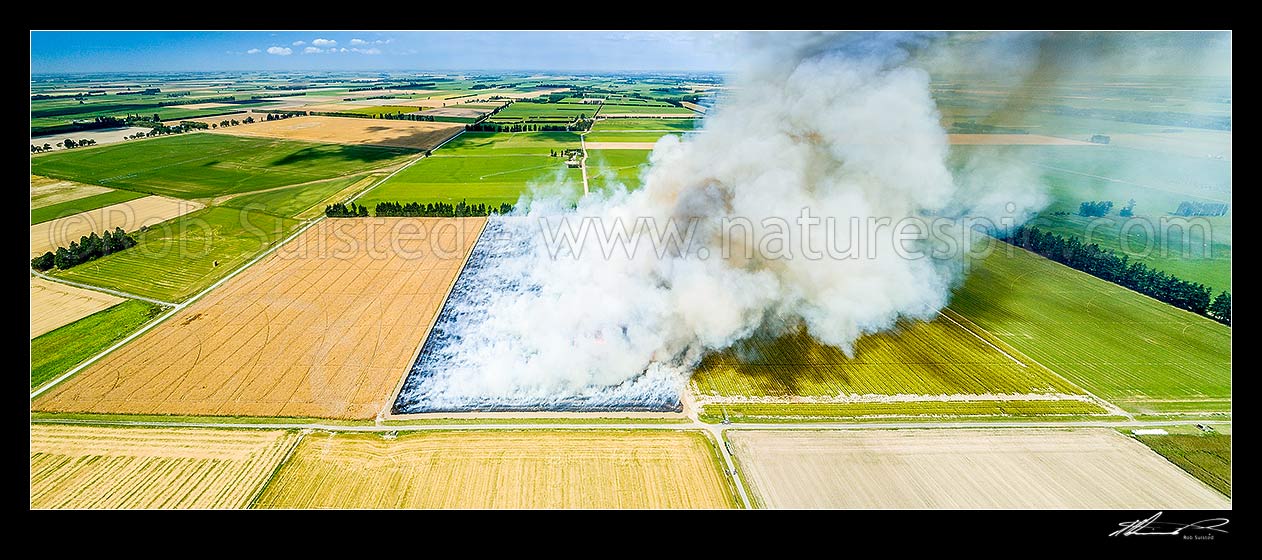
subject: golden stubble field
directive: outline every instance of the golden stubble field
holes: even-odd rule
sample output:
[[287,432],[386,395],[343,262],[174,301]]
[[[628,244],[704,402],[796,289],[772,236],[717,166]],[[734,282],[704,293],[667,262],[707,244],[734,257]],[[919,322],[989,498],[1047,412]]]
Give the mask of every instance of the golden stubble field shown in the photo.
[[30,507],[34,509],[237,509],[246,507],[299,439],[295,432],[278,430],[233,430],[178,428],[119,428],[33,424],[30,438]]
[[752,498],[769,508],[916,509],[1229,509],[1231,501],[1141,444],[1111,429],[873,429],[844,431],[727,431],[727,435]]
[[97,312],[123,302],[123,298],[108,294],[49,281],[32,276],[30,287],[30,310],[31,314],[30,333],[32,339],[38,336]]
[[305,437],[292,456],[269,483],[255,505],[260,508],[729,508],[737,505],[733,489],[718,465],[717,451],[702,432],[657,430],[619,431],[524,430],[520,431],[462,431],[405,433],[389,440],[378,434],[313,434]]
[[30,175],[30,197],[32,209],[39,208],[86,197],[111,192],[110,188],[45,177],[34,175]]
[[265,121],[219,129],[215,132],[234,135],[345,144],[372,145],[431,150],[462,130],[464,125],[456,123],[322,116],[303,116],[279,120]]
[[78,242],[81,237],[95,232],[99,234],[118,227],[129,233],[133,232],[144,226],[154,225],[200,209],[203,205],[195,202],[153,195],[44,222],[30,226],[31,244],[31,259],[48,251],[55,251],[57,247],[68,247],[71,242]]
[[373,418],[386,404],[397,381],[405,374],[485,222],[485,218],[356,218],[322,220],[247,270],[128,344],[36,399],[31,408],[42,411],[153,414],[314,417],[357,419]]

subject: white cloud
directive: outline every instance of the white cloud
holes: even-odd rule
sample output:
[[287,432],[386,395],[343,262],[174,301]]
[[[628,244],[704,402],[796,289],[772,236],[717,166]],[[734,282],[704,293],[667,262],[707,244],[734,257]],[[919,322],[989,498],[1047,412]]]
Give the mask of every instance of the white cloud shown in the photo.
[[252,48],[248,50],[245,52],[248,54],[257,54],[261,52],[261,50],[257,48]]
[[351,45],[365,45],[369,44],[369,42],[358,38],[353,38],[350,42]]
[[326,47],[333,46],[337,45],[337,41],[329,39],[317,38],[312,41],[311,44],[320,47]]
[[292,43],[293,46],[302,46],[306,44],[305,41],[299,40]]
[[357,48],[352,48],[351,51],[363,54],[372,55],[382,54],[381,53],[380,49],[374,48],[363,49]]
[[319,53],[324,52],[324,50],[317,47],[308,46],[302,51],[306,54]]
[[292,54],[292,49],[287,47],[272,46],[267,49],[268,54],[283,56],[287,56]]
[[374,44],[387,44],[393,42],[393,41],[392,37],[391,39],[379,40],[374,41]]
[[344,53],[348,52],[348,48],[347,50],[345,47],[339,49],[339,52]]

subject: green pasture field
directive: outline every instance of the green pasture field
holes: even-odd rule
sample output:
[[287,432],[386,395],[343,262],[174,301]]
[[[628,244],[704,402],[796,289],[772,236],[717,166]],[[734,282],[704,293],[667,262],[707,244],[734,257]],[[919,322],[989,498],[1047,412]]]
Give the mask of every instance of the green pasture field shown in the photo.
[[553,103],[515,102],[492,116],[490,121],[526,121],[549,120],[560,120],[568,122],[578,118],[583,115],[589,118],[596,114],[597,106]]
[[848,420],[868,418],[919,416],[934,417],[962,417],[977,416],[1017,418],[1056,415],[1097,415],[1107,413],[1105,409],[1096,404],[1080,400],[1034,400],[1014,401],[1002,400],[877,402],[869,403],[740,403],[703,405],[700,420],[708,422],[721,421],[725,418],[733,422]]
[[275,187],[331,178],[357,172],[401,163],[415,154],[415,150],[369,146],[340,145],[242,137],[208,133],[188,133],[174,136],[60,152],[31,158],[31,166],[36,174],[134,191],[186,198],[199,198],[256,191]]
[[1082,394],[1081,388],[1003,348],[985,334],[968,328],[948,315],[931,322],[904,322],[892,330],[862,337],[855,344],[853,357],[847,357],[841,350],[818,342],[803,330],[778,337],[757,337],[738,343],[730,349],[704,357],[691,379],[699,394],[717,396],[788,397],[800,396],[821,397],[855,394],[897,395],[902,394],[938,395],[945,394]]
[[655,142],[663,136],[670,134],[672,132],[656,131],[616,131],[612,132],[592,132],[585,135],[584,138],[587,142]]
[[450,140],[434,153],[434,157],[465,156],[481,157],[486,156],[521,155],[548,155],[554,151],[580,148],[580,139],[578,133],[566,132],[529,132],[507,133],[485,132],[465,132]]
[[1139,440],[1181,468],[1225,495],[1231,498],[1231,435],[1216,434],[1179,434],[1134,436]]
[[222,206],[262,211],[267,213],[286,218],[296,218],[308,214],[315,207],[327,203],[337,202],[329,199],[356,183],[365,186],[364,181],[368,178],[364,174],[344,177],[236,196],[222,203]]
[[346,109],[341,112],[367,115],[371,115],[375,117],[384,114],[406,114],[416,112],[422,110],[419,107],[386,105],[380,106],[362,107],[351,109]]
[[503,203],[515,204],[531,183],[575,201],[582,192],[581,169],[567,167],[562,159],[547,156],[511,154],[461,157],[432,157],[423,159],[393,176],[363,196],[357,203],[371,207],[380,202],[443,202],[454,203],[464,200],[471,204],[484,203],[496,205]]
[[159,315],[166,307],[138,300],[128,300],[121,303],[44,334],[31,340],[31,389],[35,388],[62,374],[122,339]]
[[1015,247],[992,241],[996,251],[971,266],[965,283],[955,292],[950,308],[999,339],[1090,392],[1129,411],[1150,414],[1170,412],[1229,412],[1231,401],[1231,328],[1166,304]]
[[160,224],[138,234],[138,246],[64,270],[53,271],[53,275],[73,281],[115,289],[164,301],[178,302],[196,294],[296,230],[300,222],[259,212],[244,212],[236,208],[209,207]]
[[694,130],[700,121],[696,119],[658,118],[619,118],[615,119],[601,119],[596,121],[591,128],[591,133],[615,131],[658,131],[673,132],[677,131],[684,132]]
[[642,187],[640,175],[643,167],[647,165],[651,150],[589,150],[586,162],[589,186],[590,190],[603,189],[618,184],[625,186],[628,190],[634,190]]
[[31,214],[31,226],[40,223],[115,204],[148,196],[144,193],[116,190],[99,194],[32,209]]
[[647,114],[658,115],[662,114],[679,115],[698,115],[699,113],[686,108],[667,105],[646,105],[642,104],[630,105],[622,105],[606,103],[601,105],[600,114]]

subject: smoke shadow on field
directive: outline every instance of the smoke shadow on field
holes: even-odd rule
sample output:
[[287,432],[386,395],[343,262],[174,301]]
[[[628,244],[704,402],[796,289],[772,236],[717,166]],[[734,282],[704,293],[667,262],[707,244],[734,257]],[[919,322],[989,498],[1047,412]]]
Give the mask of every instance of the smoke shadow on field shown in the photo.
[[272,161],[269,166],[286,166],[321,162],[342,161],[349,161],[365,163],[381,162],[393,159],[399,156],[416,153],[416,150],[400,148],[373,146],[322,145],[304,148]]

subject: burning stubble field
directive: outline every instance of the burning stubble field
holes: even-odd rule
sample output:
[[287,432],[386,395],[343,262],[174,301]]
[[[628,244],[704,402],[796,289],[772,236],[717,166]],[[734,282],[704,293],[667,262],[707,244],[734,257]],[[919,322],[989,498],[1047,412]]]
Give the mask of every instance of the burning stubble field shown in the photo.
[[1230,500],[1137,442],[1111,429],[918,429],[912,430],[794,431],[730,431],[726,434],[756,505],[767,508],[917,509],[1230,509]]
[[532,184],[544,192],[574,201],[582,194],[581,169],[567,167],[564,158],[552,155],[567,149],[577,149],[580,145],[578,135],[566,132],[495,133],[471,133],[465,132],[429,156],[404,169],[367,193],[358,203],[371,207],[379,202],[441,202],[454,203],[464,200],[471,204],[484,203],[495,205],[502,203],[515,204]]
[[962,287],[955,292],[950,308],[1026,355],[1096,395],[1131,412],[1146,414],[1231,413],[1231,328],[1016,248],[1000,244],[985,260],[975,264]]
[[401,164],[417,154],[416,150],[375,146],[320,144],[300,141],[242,137],[210,133],[189,133],[179,135],[37,156],[31,159],[32,172],[44,176],[179,198],[201,198],[254,191],[326,179]]
[[738,343],[736,347],[706,357],[698,367],[692,381],[706,417],[763,422],[781,417],[851,417],[904,415],[990,415],[1023,416],[1046,414],[1097,414],[1106,412],[1079,388],[984,333],[973,330],[948,314],[932,322],[904,322],[892,331],[866,336],[856,343],[853,357],[847,357],[841,350],[818,343],[803,331],[777,338],[757,338]]
[[[227,128],[223,132],[232,135],[343,144],[370,145],[427,150],[432,150],[463,129],[461,125],[451,123],[316,116],[303,116],[280,120],[267,121]],[[414,107],[402,107],[403,112],[416,111]]]
[[39,411],[187,415],[306,416],[353,419],[371,418],[384,408],[400,375],[406,370],[486,220],[482,219],[380,219],[322,220],[255,265],[122,348],[110,354],[36,399],[31,408]]
[[31,225],[31,256],[35,257],[47,251],[54,251],[59,247],[68,247],[71,242],[76,242],[83,236],[121,228],[127,232],[133,232],[143,227],[155,225],[200,209],[204,205],[194,202],[160,196],[146,196],[141,198],[111,205]]
[[252,430],[116,428],[35,424],[31,426],[30,449],[31,508],[38,509],[239,509],[248,505],[298,440],[296,432]]
[[721,459],[713,443],[700,431],[627,430],[599,431],[542,430],[538,431],[415,432],[388,439],[376,434],[313,434],[306,437],[268,485],[256,503],[258,508],[730,508],[739,505],[730,479],[721,474]]

